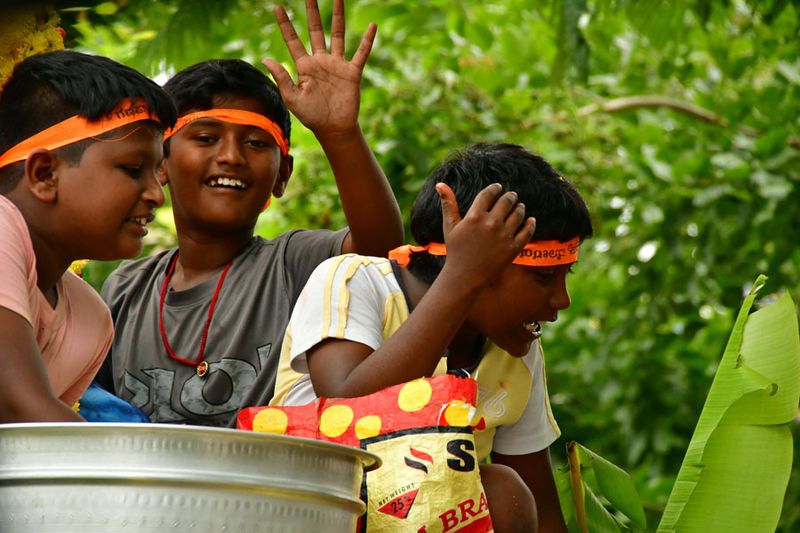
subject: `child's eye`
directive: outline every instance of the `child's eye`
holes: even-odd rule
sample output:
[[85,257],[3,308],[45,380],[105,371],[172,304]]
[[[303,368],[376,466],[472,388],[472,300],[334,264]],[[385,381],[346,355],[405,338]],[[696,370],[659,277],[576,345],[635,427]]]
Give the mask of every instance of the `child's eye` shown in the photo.
[[137,178],[141,176],[143,170],[143,166],[133,165],[122,165],[118,168],[120,168],[126,173],[133,178]]
[[264,141],[259,139],[249,139],[245,141],[247,145],[257,149],[262,149],[266,148],[270,146],[270,144],[268,141]]
[[210,144],[216,141],[216,137],[208,134],[197,134],[192,137],[192,140],[202,144]]
[[549,282],[554,277],[556,273],[556,269],[536,269],[534,272],[536,278],[540,281],[545,282]]

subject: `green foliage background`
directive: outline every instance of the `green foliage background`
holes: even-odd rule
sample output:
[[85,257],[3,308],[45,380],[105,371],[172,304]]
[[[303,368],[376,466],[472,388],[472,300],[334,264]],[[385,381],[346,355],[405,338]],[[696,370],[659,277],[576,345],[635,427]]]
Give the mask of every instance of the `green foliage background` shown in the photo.
[[[393,186],[405,215],[423,178],[447,152],[479,140],[517,142],[541,154],[572,180],[588,199],[596,226],[596,237],[584,245],[580,264],[571,280],[572,308],[544,333],[552,404],[566,440],[577,440],[631,472],[655,526],[679,466],[741,300],[758,272],[769,275],[767,291],[787,290],[800,302],[800,4],[795,0],[680,0],[673,2],[635,2],[624,0],[424,0],[356,0],[348,3],[348,51],[352,53],[369,21],[378,22],[378,38],[365,73],[360,122]],[[268,3],[260,0],[176,1],[117,0],[61,13],[73,45],[115,58],[160,79],[192,63],[214,57],[241,57],[256,64],[266,55],[290,63]],[[271,237],[290,227],[340,227],[345,223],[329,168],[312,135],[297,123],[294,130],[295,173],[286,196],[263,214],[257,231]],[[782,532],[800,529],[800,475],[792,476],[781,522]],[[169,211],[164,208],[147,251],[175,242]],[[286,6],[306,42],[303,2],[292,0]],[[98,286],[113,266],[93,263],[86,275]],[[324,2],[323,17],[329,20],[331,6]]]

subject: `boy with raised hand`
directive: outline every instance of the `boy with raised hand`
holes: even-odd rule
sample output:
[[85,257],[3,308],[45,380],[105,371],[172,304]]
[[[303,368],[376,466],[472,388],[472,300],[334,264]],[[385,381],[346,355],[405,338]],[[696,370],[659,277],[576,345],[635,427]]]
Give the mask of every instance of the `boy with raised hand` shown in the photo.
[[420,246],[398,248],[387,259],[351,255],[328,259],[313,272],[293,311],[283,347],[274,405],[303,405],[320,397],[343,398],[362,396],[421,377],[465,369],[478,383],[475,442],[477,461],[492,460],[480,469],[496,530],[535,525],[535,507],[524,505],[509,513],[514,501],[521,503],[534,494],[538,508],[540,531],[565,531],[550,466],[548,446],[560,435],[549,407],[540,343],[541,323],[556,320],[558,312],[570,306],[565,278],[577,260],[579,244],[593,233],[589,214],[581,195],[542,158],[512,144],[478,144],[450,157],[427,179],[412,208],[411,231]]
[[83,420],[71,408],[91,382],[110,346],[113,330],[108,309],[93,289],[67,269],[73,260],[87,258],[105,260],[135,257],[141,250],[147,223],[153,219],[153,210],[165,200],[154,172],[162,157],[162,132],[175,123],[176,111],[170,98],[160,87],[137,72],[109,59],[65,50],[29,57],[18,65],[0,94],[0,278],[0,358],[5,371],[0,372],[0,422],[65,421]]
[[[264,61],[278,83],[277,87],[261,72],[241,60],[206,61],[179,72],[164,86],[177,103],[180,117],[167,142],[162,180],[169,186],[179,247],[120,267],[106,282],[102,295],[113,311],[116,335],[109,359],[111,371],[104,374],[103,385],[143,410],[153,421],[218,426],[234,425],[237,412],[243,405],[265,405],[272,396],[281,342],[291,309],[312,270],[326,258],[352,251],[382,256],[403,241],[400,212],[387,181],[364,139],[358,123],[360,77],[377,29],[371,24],[351,62],[344,58],[344,10],[342,0],[334,2],[331,47],[328,53],[316,2],[309,0],[307,13],[312,55],[308,55],[285,11],[277,7],[277,20],[298,72],[297,85],[275,61]],[[291,173],[290,119],[287,107],[315,134],[330,161],[350,229],[336,231],[292,230],[271,240],[253,236],[257,217],[273,196],[281,197]]]

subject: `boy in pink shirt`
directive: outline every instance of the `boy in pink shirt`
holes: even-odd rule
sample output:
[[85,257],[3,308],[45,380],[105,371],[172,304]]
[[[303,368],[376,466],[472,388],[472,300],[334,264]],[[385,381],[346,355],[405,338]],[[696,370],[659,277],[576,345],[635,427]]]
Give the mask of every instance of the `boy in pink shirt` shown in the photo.
[[105,58],[71,51],[58,51],[31,57],[19,64],[0,94],[0,297],[0,363],[10,371],[0,372],[0,422],[82,421],[71,407],[87,388],[112,342],[113,329],[109,311],[94,290],[67,269],[73,260],[84,258],[106,260],[132,257],[139,253],[155,208],[165,201],[154,171],[162,159],[162,131],[175,123],[176,111],[170,98],[153,82],[132,69]]

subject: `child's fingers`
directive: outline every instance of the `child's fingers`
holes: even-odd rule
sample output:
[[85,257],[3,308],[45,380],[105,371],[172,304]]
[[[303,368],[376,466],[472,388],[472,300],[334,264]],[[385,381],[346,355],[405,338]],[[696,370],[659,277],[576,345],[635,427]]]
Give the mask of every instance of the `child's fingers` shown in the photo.
[[282,6],[276,6],[275,11],[275,16],[284,41],[291,56],[295,62],[300,58],[308,54],[307,53],[304,45],[299,38],[294,27],[285,10]]
[[330,38],[331,46],[331,54],[336,56],[343,57],[344,55],[345,21],[344,2],[343,0],[334,0]]
[[509,231],[515,232],[520,226],[523,222],[525,218],[525,205],[521,202],[517,201],[510,212],[508,214],[505,220],[505,226],[511,230]]
[[289,73],[281,64],[274,60],[268,58],[264,58],[262,63],[270,73],[275,81],[284,100],[290,99],[293,95],[295,90],[297,89]]
[[352,64],[360,70],[363,70],[371,51],[377,31],[377,25],[373,23],[370,23],[362,39],[360,44],[351,61]]
[[528,217],[519,228],[514,237],[514,242],[517,247],[520,250],[532,240],[536,227],[536,219],[533,217]]
[[494,216],[500,217],[505,220],[514,213],[519,203],[518,200],[518,194],[513,191],[508,191],[498,197],[494,204],[489,209],[490,213]]
[[312,54],[327,53],[324,31],[321,18],[316,0],[306,0],[306,9],[308,29]]
[[437,183],[435,188],[439,196],[442,213],[443,225],[443,232],[446,240],[451,230],[461,221],[457,201],[451,188],[446,183]]
[[498,183],[493,183],[481,190],[476,196],[469,210],[473,210],[486,212],[490,211],[495,204],[498,197],[502,191],[502,186]]

